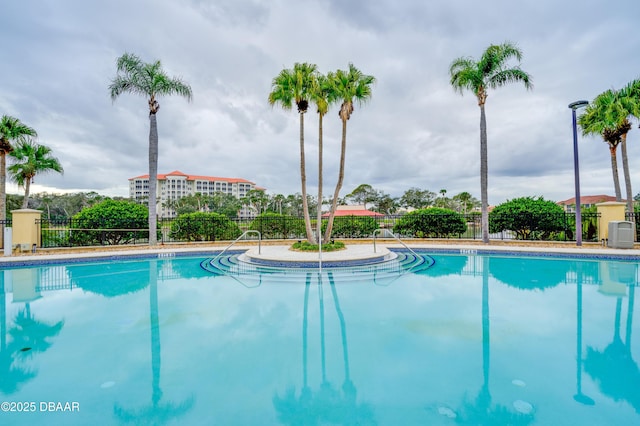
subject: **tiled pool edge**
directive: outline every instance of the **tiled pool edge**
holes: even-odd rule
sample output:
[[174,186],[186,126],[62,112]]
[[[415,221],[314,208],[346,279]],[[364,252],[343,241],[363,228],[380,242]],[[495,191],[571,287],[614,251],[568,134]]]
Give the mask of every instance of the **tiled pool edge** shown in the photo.
[[[474,255],[522,256],[531,257],[582,259],[605,260],[619,260],[640,262],[640,250],[632,249],[592,249],[558,248],[541,249],[527,246],[515,247],[500,247],[484,248],[476,246],[438,246],[408,245],[408,247],[417,252],[431,254]],[[224,249],[217,247],[209,249],[198,248],[193,250],[185,248],[172,250],[163,249],[153,250],[136,250],[100,253],[96,252],[76,254],[59,254],[30,256],[0,257],[0,269],[45,265],[53,265],[125,260],[148,259],[168,259],[178,257],[214,257]],[[292,262],[288,259],[280,260],[263,260],[264,264],[283,267]],[[244,253],[253,246],[240,246],[231,250],[226,253]],[[390,244],[384,246],[391,250],[404,250],[401,245]],[[341,261],[322,262],[326,267],[340,266]],[[343,262],[352,264],[348,259]],[[363,259],[352,259],[357,262]]]

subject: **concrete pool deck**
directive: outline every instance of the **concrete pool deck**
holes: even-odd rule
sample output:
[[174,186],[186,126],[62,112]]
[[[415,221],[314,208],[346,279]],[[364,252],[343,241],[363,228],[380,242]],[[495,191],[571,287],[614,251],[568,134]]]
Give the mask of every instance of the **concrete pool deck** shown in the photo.
[[[76,261],[133,257],[155,257],[162,258],[193,255],[209,255],[213,257],[229,245],[218,243],[191,245],[166,245],[155,247],[144,246],[134,247],[88,247],[73,249],[39,250],[35,253],[23,253],[11,256],[0,256],[0,267],[53,262]],[[640,248],[628,249],[614,249],[596,245],[578,247],[570,245],[498,243],[484,244],[457,244],[449,242],[443,243],[404,242],[410,249],[431,250],[435,253],[464,254],[480,254],[519,253],[531,255],[550,256],[554,255],[601,258],[618,258],[640,261]],[[242,242],[227,249],[235,252],[245,250],[250,257],[267,261],[298,262],[318,262],[318,252],[302,252],[290,250],[291,241],[262,242],[258,253],[258,244]],[[388,240],[377,240],[375,253],[372,241],[346,242],[346,249],[333,252],[322,252],[322,262],[359,261],[383,257],[389,253],[389,249],[403,249],[404,245]]]

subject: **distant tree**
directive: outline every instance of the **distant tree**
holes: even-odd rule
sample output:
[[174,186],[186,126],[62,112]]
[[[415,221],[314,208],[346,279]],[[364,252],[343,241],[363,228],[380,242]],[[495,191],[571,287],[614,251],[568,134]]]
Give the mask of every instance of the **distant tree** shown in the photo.
[[12,217],[10,212],[13,210],[16,210],[21,208],[23,196],[18,195],[14,194],[6,194],[6,218],[11,219]]
[[475,208],[480,206],[480,202],[475,198],[468,192],[462,192],[452,197],[452,201],[456,204],[456,209],[462,213],[467,213]]
[[484,52],[479,60],[466,57],[457,58],[450,64],[450,82],[454,89],[462,93],[466,90],[470,91],[476,96],[480,112],[480,165],[481,195],[481,216],[482,238],[485,244],[489,244],[488,197],[488,170],[487,137],[485,107],[489,89],[496,89],[509,83],[522,82],[527,89],[532,88],[531,76],[517,66],[509,68],[508,61],[514,59],[519,63],[522,57],[522,51],[511,43],[507,42],[499,45],[490,45]]
[[149,198],[148,202],[149,240],[149,245],[153,246],[157,244],[157,237],[154,231],[157,227],[157,214],[156,210],[157,184],[158,142],[158,135],[156,115],[160,107],[158,100],[158,96],[179,95],[190,101],[192,97],[191,87],[179,78],[171,78],[164,72],[160,61],[145,63],[137,56],[127,52],[117,59],[117,74],[109,86],[111,98],[114,102],[122,93],[130,93],[143,96],[148,98],[150,127],[149,140]]
[[380,213],[388,215],[396,213],[398,208],[398,200],[385,193],[381,191],[377,191],[376,198],[374,202],[374,206],[373,210]]
[[22,205],[23,209],[27,208],[29,199],[30,186],[37,174],[43,174],[52,171],[59,173],[63,173],[63,168],[58,159],[52,155],[52,150],[47,146],[38,144],[31,140],[23,140],[18,142],[11,153],[9,154],[14,163],[8,167],[9,175],[19,186],[24,188],[25,193]]
[[554,202],[546,200],[542,197],[521,197],[503,203],[495,207],[490,214],[490,229],[492,233],[506,231],[513,231],[516,235],[517,239],[548,239],[552,233],[564,231],[566,227],[564,209]]
[[427,190],[422,190],[418,188],[414,187],[405,191],[399,201],[401,206],[407,208],[422,209],[433,205],[436,195],[434,192]]
[[251,207],[255,211],[257,215],[264,213],[267,209],[270,201],[268,195],[262,190],[256,190],[254,189],[247,192],[245,196],[240,200],[243,205]]
[[240,200],[231,194],[220,192],[216,192],[209,196],[206,201],[207,203],[208,211],[222,214],[228,217],[237,217],[238,213],[242,206],[242,204]]
[[275,213],[282,214],[283,210],[283,207],[286,207],[286,197],[282,194],[276,194],[270,197],[270,210]]
[[346,195],[347,199],[351,200],[357,204],[362,204],[366,210],[367,207],[367,203],[372,203],[376,201],[378,195],[376,191],[371,185],[367,184],[362,184],[357,187],[350,193]]

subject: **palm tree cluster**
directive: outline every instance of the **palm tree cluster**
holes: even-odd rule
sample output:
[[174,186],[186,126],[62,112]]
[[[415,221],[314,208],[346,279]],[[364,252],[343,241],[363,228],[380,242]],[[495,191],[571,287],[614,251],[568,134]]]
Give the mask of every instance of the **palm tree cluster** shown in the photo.
[[[272,85],[268,100],[271,105],[278,104],[289,111],[296,104],[299,117],[300,128],[299,132],[301,188],[303,204],[302,208],[304,217],[307,240],[314,245],[329,241],[340,191],[343,185],[346,149],[347,122],[354,111],[354,103],[362,104],[371,98],[375,78],[362,72],[350,63],[347,70],[338,70],[322,75],[315,64],[303,63],[295,63],[292,69],[283,69],[272,81]],[[332,200],[328,222],[324,235],[321,239],[321,209],[317,209],[317,240],[312,230],[307,198],[304,131],[304,115],[312,102],[316,105],[319,121],[318,150],[319,154],[318,165],[318,200],[322,200],[323,164],[323,119],[332,104],[341,103],[338,115],[342,123],[341,149],[338,178]]]
[[626,194],[627,212],[633,212],[633,198],[626,143],[628,133],[632,128],[630,120],[640,118],[640,80],[634,80],[619,90],[609,89],[595,97],[589,104],[578,118],[578,123],[582,130],[583,135],[600,135],[609,148],[616,201],[620,202],[622,198],[618,172],[617,153],[617,147],[621,146],[622,157]]
[[[52,151],[49,147],[37,143],[34,139],[38,134],[33,128],[23,123],[17,118],[4,114],[0,119],[0,221],[6,220],[6,182],[7,170],[9,173],[9,177],[20,186],[24,188],[25,192],[21,208],[27,208],[29,199],[30,187],[36,175],[52,171],[63,173],[63,168],[57,158],[52,155]],[[6,162],[7,154],[11,159],[12,163],[7,169]]]

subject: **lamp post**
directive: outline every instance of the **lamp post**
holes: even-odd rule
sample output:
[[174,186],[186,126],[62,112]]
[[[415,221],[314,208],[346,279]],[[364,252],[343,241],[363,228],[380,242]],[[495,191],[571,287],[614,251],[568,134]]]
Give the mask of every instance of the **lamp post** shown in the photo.
[[580,194],[579,171],[578,142],[577,144],[577,128],[576,111],[577,109],[588,105],[588,101],[584,100],[580,100],[571,103],[567,106],[572,109],[573,140],[574,162],[575,188],[575,200],[576,206],[575,210],[576,218],[576,246],[582,246],[582,231],[581,208]]

